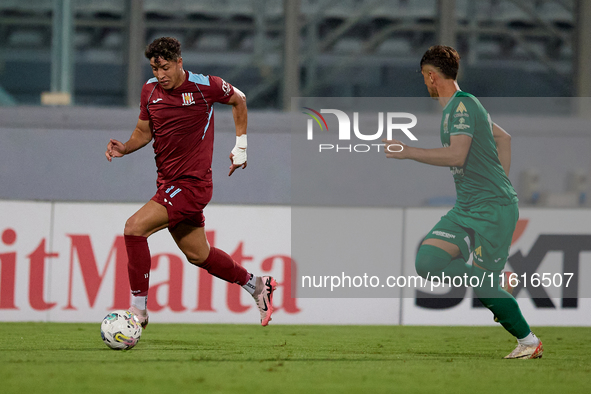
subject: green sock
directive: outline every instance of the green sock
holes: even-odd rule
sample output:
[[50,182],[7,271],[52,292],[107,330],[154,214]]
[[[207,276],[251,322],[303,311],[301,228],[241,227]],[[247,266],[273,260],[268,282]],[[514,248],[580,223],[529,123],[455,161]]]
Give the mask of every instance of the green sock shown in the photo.
[[[471,275],[476,276],[480,279],[485,278],[480,287],[474,287],[474,292],[486,308],[492,311],[503,327],[510,333],[518,339],[526,337],[531,331],[529,326],[522,314],[518,304],[514,297],[499,286],[499,272],[489,271],[472,265]],[[490,277],[491,272],[493,274],[492,281]]]

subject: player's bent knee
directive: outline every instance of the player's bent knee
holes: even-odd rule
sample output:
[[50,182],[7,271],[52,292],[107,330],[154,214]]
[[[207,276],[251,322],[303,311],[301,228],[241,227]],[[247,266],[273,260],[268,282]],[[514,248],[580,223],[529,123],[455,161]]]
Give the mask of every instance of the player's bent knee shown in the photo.
[[140,228],[137,221],[134,216],[132,216],[126,221],[124,229],[124,235],[139,236],[143,236],[145,235],[143,229]]
[[448,266],[451,261],[451,255],[438,247],[431,245],[422,245],[418,250],[415,262],[415,268],[417,273],[424,278],[431,277],[439,274],[441,270]]
[[419,254],[418,252],[417,255],[415,262],[415,267],[417,274],[426,279],[429,272],[429,261],[426,255],[419,250]]
[[146,225],[146,221],[141,218],[134,215],[127,220],[124,229],[124,235],[139,236],[148,237],[160,228],[156,228],[150,227]]

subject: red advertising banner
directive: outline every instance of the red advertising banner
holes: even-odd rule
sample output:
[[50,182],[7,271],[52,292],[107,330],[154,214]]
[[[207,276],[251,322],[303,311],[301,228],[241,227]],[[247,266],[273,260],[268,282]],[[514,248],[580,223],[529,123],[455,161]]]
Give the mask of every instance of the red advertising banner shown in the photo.
[[[133,204],[58,203],[2,201],[0,205],[0,321],[44,321],[87,322],[100,321],[109,310],[126,308],[131,304],[127,272],[127,258],[123,236],[124,223],[141,205]],[[237,262],[256,275],[273,275],[279,284],[274,299],[276,309],[273,324],[397,324],[399,319],[398,299],[375,299],[368,307],[368,299],[298,299],[290,284],[297,274],[297,264],[291,257],[290,221],[292,212],[289,207],[265,206],[212,206],[206,209],[206,233],[210,244],[227,252]],[[188,263],[166,229],[148,238],[152,261],[148,305],[152,322],[223,323],[259,323],[259,315],[251,296],[237,285],[224,282]]]

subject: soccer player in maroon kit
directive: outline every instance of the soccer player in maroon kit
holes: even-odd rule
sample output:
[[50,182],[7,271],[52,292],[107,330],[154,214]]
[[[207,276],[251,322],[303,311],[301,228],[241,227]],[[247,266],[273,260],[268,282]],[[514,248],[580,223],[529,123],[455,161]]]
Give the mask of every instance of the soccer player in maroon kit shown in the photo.
[[214,136],[214,102],[231,105],[236,129],[236,145],[230,155],[230,176],[239,167],[246,168],[247,162],[246,147],[247,110],[245,94],[219,77],[191,73],[183,69],[180,42],[174,38],[163,37],[155,40],[146,48],[145,55],[150,61],[154,77],[145,83],[141,93],[140,114],[138,122],[128,141],[124,143],[111,138],[105,154],[108,160],[129,154],[143,147],[153,140],[153,146],[157,168],[157,191],[153,198],[126,221],[124,235],[128,259],[128,269],[132,298],[130,310],[145,329],[148,323],[147,300],[151,259],[147,238],[154,233],[167,227],[173,238],[189,262],[228,282],[240,285],[252,295],[259,309],[262,325],[267,326],[273,312],[272,297],[277,284],[271,276],[255,276],[238,264],[225,252],[209,245],[205,234],[203,210],[212,197],[212,172],[211,168]]

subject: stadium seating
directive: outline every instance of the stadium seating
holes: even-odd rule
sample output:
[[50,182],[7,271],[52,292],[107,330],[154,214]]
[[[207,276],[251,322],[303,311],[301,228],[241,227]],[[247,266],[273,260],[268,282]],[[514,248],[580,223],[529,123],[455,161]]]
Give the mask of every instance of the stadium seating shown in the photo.
[[412,48],[411,44],[408,39],[403,38],[391,37],[383,42],[376,51],[376,53],[383,54],[387,54],[399,56],[409,56],[412,52]]
[[493,1],[491,9],[491,19],[508,25],[519,26],[530,26],[534,24],[532,16],[528,13],[519,5],[509,0],[499,1],[498,3]]
[[469,49],[475,52],[476,57],[479,59],[498,59],[502,54],[502,47],[501,43],[497,40],[492,39],[488,40],[481,39],[476,42],[478,43]]
[[93,18],[109,17],[114,18],[119,18],[123,17],[125,9],[125,2],[117,0],[102,0],[98,1],[94,0],[74,0],[74,10],[77,15]]
[[346,37],[348,38],[343,38],[337,41],[333,48],[333,53],[359,53],[362,48],[363,42],[358,38]]
[[[173,18],[184,15],[186,11],[185,7],[188,2],[181,0],[168,0],[164,2],[160,0],[144,0],[144,12],[152,18]],[[194,4],[199,5],[203,5],[202,12],[208,10],[203,1],[195,1]]]
[[53,0],[3,0],[0,4],[0,10],[9,10],[19,12],[35,14],[40,14],[52,11],[53,5]]
[[383,18],[394,21],[403,19],[404,16],[401,11],[400,6],[400,0],[384,0],[381,4],[375,7],[370,13],[371,16],[375,18]]
[[225,34],[215,33],[211,33],[202,35],[198,40],[195,49],[203,51],[224,51],[228,49],[228,39]]
[[405,1],[401,0],[400,7],[402,12],[408,19],[413,20],[434,20],[436,15],[437,0],[411,0]]
[[186,14],[193,15],[204,15],[212,17],[225,18],[237,16],[252,18],[255,10],[254,6],[256,1],[251,0],[247,1],[237,0],[204,0],[202,1],[180,1],[178,8],[180,10]]
[[45,42],[46,37],[43,31],[38,29],[30,29],[23,28],[21,29],[15,29],[11,31],[8,37],[7,43],[9,46],[21,48],[42,47]]
[[[302,62],[308,61],[309,49],[313,46],[308,41],[309,29],[315,29],[322,59],[318,64],[318,75],[329,75],[335,87],[324,86],[327,92],[384,92],[414,91],[413,83],[384,77],[373,85],[352,81],[346,69],[358,69],[368,62],[374,65],[379,75],[395,75],[401,71],[396,67],[415,67],[417,57],[436,40],[437,0],[301,0],[301,21],[303,25],[301,40]],[[206,60],[210,70],[230,70],[238,85],[252,85],[252,69],[259,70],[265,65],[263,74],[272,77],[279,73],[282,46],[283,2],[279,0],[143,0],[147,43],[159,36],[175,36],[181,40],[188,66],[201,67]],[[573,45],[570,39],[574,29],[574,0],[543,0],[532,2],[520,2],[508,0],[456,0],[456,16],[458,23],[458,42],[464,54],[470,54],[468,66],[477,73],[481,63],[493,59],[499,64],[504,62],[507,70],[501,85],[510,80],[523,83],[518,76],[522,66],[516,66],[516,61],[529,62],[542,72],[550,73],[540,60],[573,64]],[[48,68],[53,0],[1,0],[0,5],[0,18],[6,17],[0,49],[5,53],[6,71],[14,67],[35,70],[40,67]],[[109,61],[118,65],[125,56],[125,2],[120,0],[74,0],[75,25],[74,42],[78,61],[97,62],[93,67],[109,67]],[[77,96],[90,94],[82,81],[76,83]],[[273,98],[251,103],[256,106],[275,105],[279,100]],[[481,94],[496,95],[494,79]],[[7,72],[0,75],[0,85],[10,86]],[[113,86],[113,95],[120,94],[124,86]],[[27,18],[27,23],[19,26],[17,18]],[[571,94],[566,88],[557,95]],[[552,90],[540,86],[539,92]],[[362,7],[366,12],[357,18]],[[548,24],[558,30],[550,31]],[[237,65],[238,59],[247,63]],[[7,89],[10,94],[21,94]],[[40,84],[37,94],[43,90]],[[522,91],[534,91],[524,87]]]
[[574,26],[575,21],[574,10],[574,4],[567,2],[545,1],[541,6],[539,12],[540,17],[545,21],[561,26],[570,27]]

